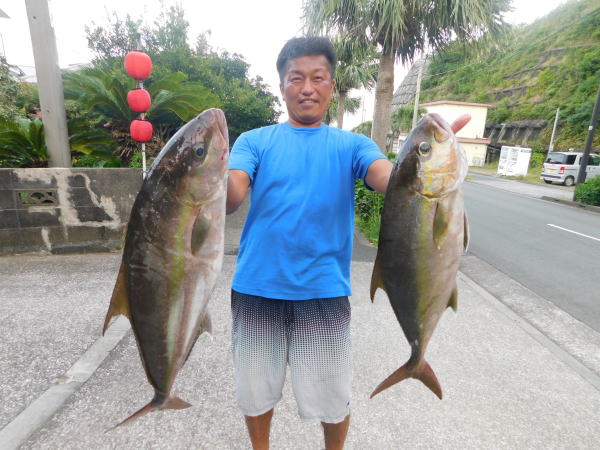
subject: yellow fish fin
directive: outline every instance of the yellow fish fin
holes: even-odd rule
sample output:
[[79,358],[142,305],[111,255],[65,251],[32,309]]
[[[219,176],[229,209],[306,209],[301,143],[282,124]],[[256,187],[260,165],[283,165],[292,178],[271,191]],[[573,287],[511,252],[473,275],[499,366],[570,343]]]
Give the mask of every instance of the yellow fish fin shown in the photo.
[[370,297],[372,302],[374,301],[374,297],[377,289],[380,288],[385,291],[385,286],[383,282],[379,260],[380,259],[376,258],[373,269],[370,288]]
[[210,226],[210,221],[204,216],[201,215],[196,218],[191,235],[191,247],[192,253],[196,254],[202,246],[206,239]]
[[464,218],[464,248],[463,246],[465,254],[466,253],[468,249],[470,238],[470,233],[468,220],[466,212],[465,211]]
[[447,211],[441,203],[437,201],[435,208],[435,213],[433,221],[433,238],[435,245],[438,249],[441,247],[441,244],[447,233],[448,229],[448,216]]
[[123,315],[130,319],[129,304],[129,300],[126,287],[126,281],[125,266],[122,261],[120,268],[112,295],[109,308],[104,323],[102,334],[104,334],[111,320],[118,315]]
[[448,303],[448,307],[451,307],[456,313],[457,309],[457,302],[458,294],[457,287],[456,284],[451,294],[450,299]]

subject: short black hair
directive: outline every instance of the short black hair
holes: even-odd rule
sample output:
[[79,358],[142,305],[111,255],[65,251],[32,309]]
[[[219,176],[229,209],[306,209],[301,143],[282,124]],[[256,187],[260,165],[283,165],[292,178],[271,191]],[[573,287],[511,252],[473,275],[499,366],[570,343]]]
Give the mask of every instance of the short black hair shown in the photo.
[[280,79],[282,82],[287,70],[288,62],[294,59],[305,56],[316,56],[320,55],[325,56],[328,62],[330,74],[333,80],[337,61],[337,57],[336,52],[331,42],[328,38],[319,36],[309,36],[293,38],[287,41],[280,52],[276,64]]

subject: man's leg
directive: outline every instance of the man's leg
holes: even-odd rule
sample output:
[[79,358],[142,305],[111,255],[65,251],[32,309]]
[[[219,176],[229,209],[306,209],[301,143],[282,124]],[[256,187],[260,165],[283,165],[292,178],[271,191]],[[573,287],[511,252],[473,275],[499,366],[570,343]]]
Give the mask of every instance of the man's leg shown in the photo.
[[269,448],[270,425],[274,410],[272,409],[267,412],[258,416],[245,416],[247,426],[253,449],[256,450],[268,450]]
[[345,442],[349,427],[350,415],[347,415],[343,421],[339,423],[329,423],[321,422],[324,430],[324,434],[326,450],[342,450]]

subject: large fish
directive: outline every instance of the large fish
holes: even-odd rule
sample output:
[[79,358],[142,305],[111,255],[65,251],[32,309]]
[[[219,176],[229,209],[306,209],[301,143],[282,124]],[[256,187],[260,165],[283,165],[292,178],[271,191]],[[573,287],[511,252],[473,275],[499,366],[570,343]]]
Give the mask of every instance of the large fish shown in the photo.
[[147,378],[156,392],[152,401],[119,425],[129,422],[151,411],[161,409],[183,409],[191,405],[170,393],[178,372],[186,361],[199,335],[211,328],[207,304],[223,261],[225,208],[228,158],[228,131],[223,111],[210,108],[186,124],[169,140],[152,165],[133,205],[126,235],[121,265],[104,325],[103,333],[113,317],[120,314],[127,316],[131,323]]
[[371,397],[402,380],[413,377],[421,381],[441,399],[442,391],[436,376],[424,357],[428,343],[441,316],[447,307],[456,308],[457,296],[456,277],[461,256],[467,245],[468,237],[467,224],[461,190],[468,168],[466,157],[449,125],[438,114],[427,114],[417,125],[408,136],[396,159],[385,195],[377,254],[371,281],[371,300],[379,287],[386,292],[394,312],[411,347],[411,355],[408,361],[380,384],[372,393]]

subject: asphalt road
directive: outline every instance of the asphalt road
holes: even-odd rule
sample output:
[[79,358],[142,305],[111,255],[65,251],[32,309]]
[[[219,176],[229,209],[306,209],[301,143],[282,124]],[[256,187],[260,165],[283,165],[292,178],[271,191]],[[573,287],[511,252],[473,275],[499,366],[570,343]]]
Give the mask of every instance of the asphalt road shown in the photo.
[[535,292],[551,301],[560,308],[600,332],[600,214],[537,199],[468,181],[464,187],[464,194],[471,230],[470,252]]

